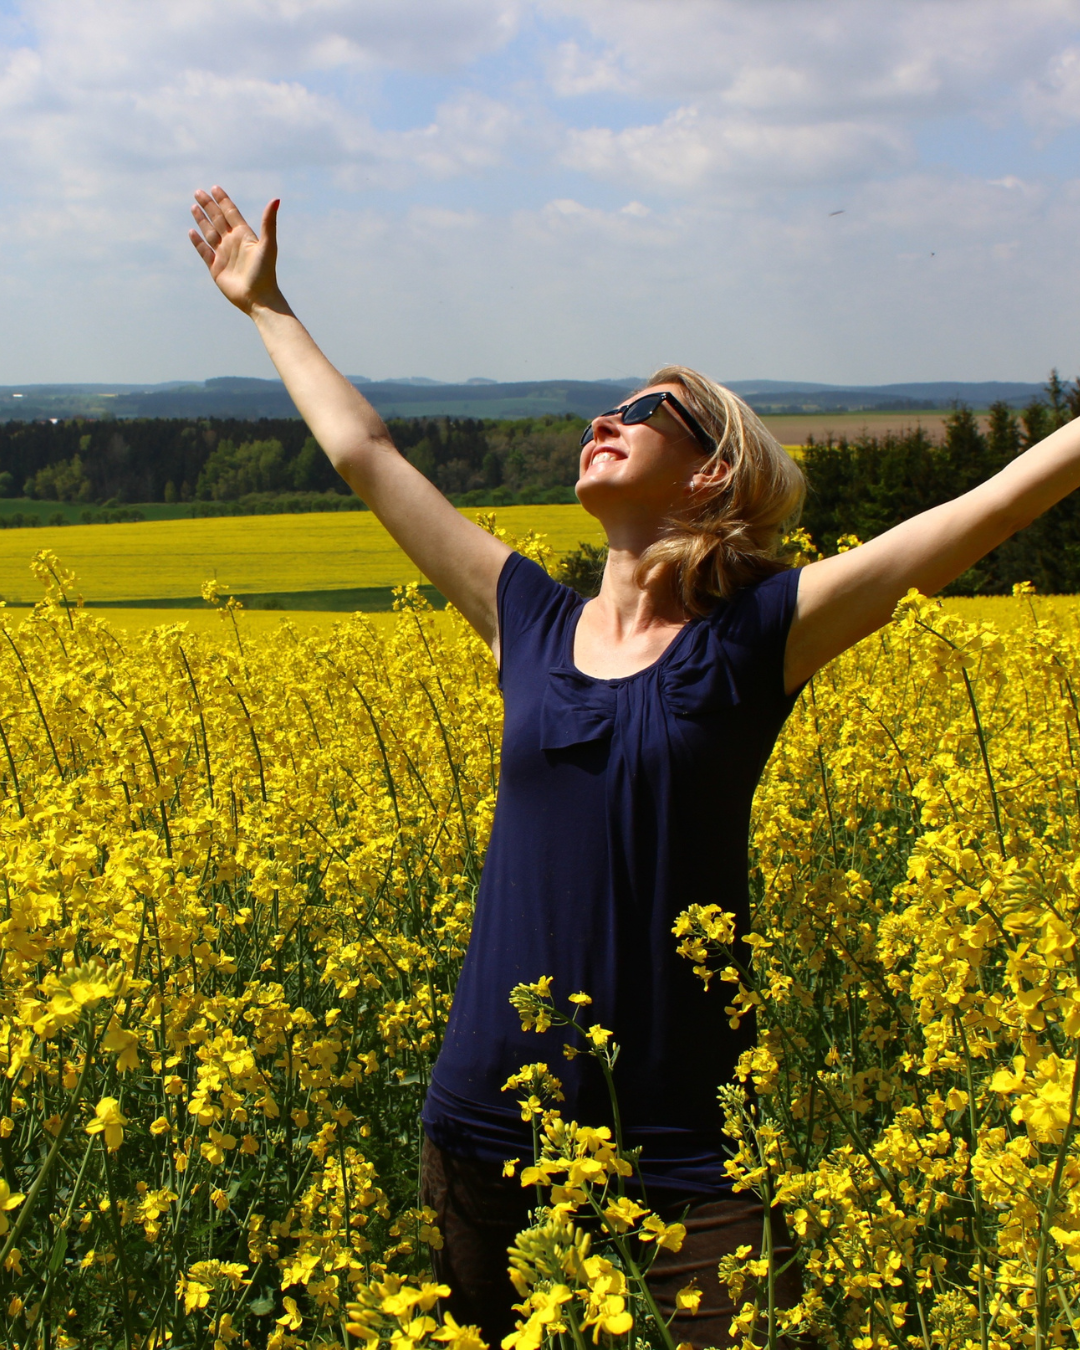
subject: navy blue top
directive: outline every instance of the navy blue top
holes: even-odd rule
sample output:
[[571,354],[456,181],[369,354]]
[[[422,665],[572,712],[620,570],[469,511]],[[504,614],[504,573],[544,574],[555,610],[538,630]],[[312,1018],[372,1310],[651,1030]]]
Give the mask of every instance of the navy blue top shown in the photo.
[[716,1092],[753,1036],[751,1025],[732,1031],[724,1011],[733,990],[716,979],[708,992],[676,947],[673,920],[690,903],[716,903],[735,913],[739,933],[749,930],[748,837],[752,796],[779,730],[795,701],[783,688],[784,651],[798,588],[799,571],[789,569],[743,589],[705,618],[690,620],[654,664],[616,680],[589,677],[573,665],[573,641],[584,600],[516,553],[505,564],[497,585],[504,726],[498,798],[471,938],[422,1118],[429,1138],[449,1152],[492,1160],[531,1156],[531,1133],[503,1084],[522,1065],[544,1059],[565,1087],[564,1117],[593,1125],[608,1122],[611,1114],[599,1067],[591,1057],[563,1058],[564,1030],[524,1033],[507,997],[514,985],[552,975],[555,1000],[565,1010],[567,995],[583,990],[594,999],[582,1020],[611,1029],[621,1049],[615,1072],[626,1143],[643,1146],[642,1171],[649,1189],[687,1196],[725,1195],[724,1144]]

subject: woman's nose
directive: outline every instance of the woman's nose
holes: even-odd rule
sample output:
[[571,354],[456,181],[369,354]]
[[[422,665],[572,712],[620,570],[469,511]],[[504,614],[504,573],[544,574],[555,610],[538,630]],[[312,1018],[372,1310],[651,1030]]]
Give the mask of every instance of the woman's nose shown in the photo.
[[616,434],[620,419],[616,414],[605,413],[593,418],[592,425],[593,438],[598,439]]

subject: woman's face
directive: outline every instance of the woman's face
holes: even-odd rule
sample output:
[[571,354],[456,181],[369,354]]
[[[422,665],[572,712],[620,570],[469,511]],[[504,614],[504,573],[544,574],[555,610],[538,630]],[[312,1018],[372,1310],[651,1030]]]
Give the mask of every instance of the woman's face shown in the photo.
[[[666,518],[688,506],[707,458],[697,440],[667,404],[662,404],[648,421],[625,426],[617,415],[603,415],[593,420],[593,439],[582,447],[576,493],[583,506],[607,526],[615,525],[621,517],[628,516],[642,523],[653,516],[658,530]],[[642,394],[667,391],[684,400],[686,392],[678,385],[658,384],[628,396],[627,401]]]

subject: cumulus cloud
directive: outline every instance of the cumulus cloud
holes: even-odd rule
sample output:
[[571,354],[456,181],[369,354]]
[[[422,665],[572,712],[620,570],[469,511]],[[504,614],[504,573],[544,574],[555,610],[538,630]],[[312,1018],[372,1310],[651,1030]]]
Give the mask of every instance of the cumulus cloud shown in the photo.
[[1013,87],[1044,72],[1063,40],[1072,36],[1080,22],[1080,0],[828,0],[682,0],[672,4],[650,0],[593,0],[586,8],[572,0],[539,0],[546,12],[571,19],[584,34],[561,47],[562,61],[553,65],[553,84],[562,95],[609,87],[644,96],[695,100],[705,95],[742,111],[798,110],[802,116],[834,119],[889,110],[923,116],[986,107],[1001,100],[1002,84]]
[[[509,41],[519,17],[517,0],[232,0],[226,7],[206,0],[157,0],[151,8],[137,0],[86,0],[76,6],[53,0],[25,0],[23,37],[0,49],[0,142],[11,190],[62,190],[72,174],[156,174],[217,161],[221,171],[332,167],[363,162],[387,164],[403,161],[441,177],[494,162],[507,120],[493,100],[463,95],[445,101],[435,121],[409,135],[381,134],[369,117],[379,89],[365,71],[455,71]],[[326,71],[348,68],[345,86],[326,84]]]
[[383,138],[384,154],[407,160],[437,178],[446,178],[460,173],[492,168],[503,163],[507,148],[521,129],[522,118],[518,111],[504,103],[471,91],[463,91],[459,96],[439,106],[435,119],[427,126]]
[[679,108],[661,123],[624,129],[596,128],[569,131],[562,161],[569,167],[601,177],[632,181],[659,189],[692,190],[715,180],[747,181],[763,186],[796,186],[896,168],[911,157],[907,137],[901,129],[870,122],[765,123],[744,117],[716,117],[692,106]]
[[227,0],[153,0],[82,0],[75,6],[64,0],[23,0],[19,6],[25,26],[58,72],[85,81],[113,82],[118,78],[152,77],[166,71],[189,67],[263,75],[339,66],[451,72],[504,45],[514,35],[519,19],[521,0]]
[[1021,114],[1051,130],[1080,121],[1080,45],[1060,46],[1080,28],[1080,0],[950,0],[832,0],[827,4],[769,0],[685,0],[659,8],[654,0],[596,0],[585,9],[563,0],[545,0],[546,12],[572,16],[583,34],[558,46],[547,68],[551,89],[573,121],[573,101],[585,95],[622,99],[675,101],[677,106],[656,120],[632,125],[576,125],[567,129],[561,160],[570,167],[600,178],[627,175],[661,189],[703,190],[716,183],[806,186],[911,168],[916,133],[944,118],[968,117],[993,124]]
[[[0,341],[7,378],[143,378],[267,370],[256,346],[237,348],[232,316],[196,285],[195,260],[183,236],[185,195],[196,182],[221,181],[255,211],[271,192],[284,196],[282,271],[341,363],[366,374],[613,375],[682,355],[719,374],[838,379],[1035,373],[1056,359],[1068,325],[1046,316],[1068,292],[1077,187],[1038,170],[1014,149],[1023,131],[1047,141],[1080,122],[1080,0],[589,0],[115,0],[17,0],[0,26],[0,146],[8,204],[0,228],[0,300],[13,318]],[[975,172],[938,132],[944,127],[1010,132],[992,168]],[[202,326],[196,359],[180,333]]]

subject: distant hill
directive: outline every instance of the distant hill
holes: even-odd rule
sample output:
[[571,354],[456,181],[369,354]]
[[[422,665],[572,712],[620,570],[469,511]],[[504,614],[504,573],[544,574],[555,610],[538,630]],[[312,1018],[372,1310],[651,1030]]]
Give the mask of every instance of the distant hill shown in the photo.
[[[221,377],[199,382],[172,382],[156,385],[118,384],[52,384],[0,386],[0,421],[60,419],[82,416],[97,418],[295,418],[296,410],[280,381],[243,377]],[[601,381],[558,380],[502,383],[476,376],[462,384],[443,383],[416,376],[376,382],[355,375],[351,379],[384,417],[519,418],[546,414],[588,416],[619,403],[640,382],[630,377]],[[1020,408],[1043,393],[1042,384],[1015,382],[922,382],[859,387],[836,386],[793,381],[733,381],[729,386],[762,413],[811,413],[816,411],[925,410],[946,408],[956,400],[981,409],[1000,399]]]
[[1018,382],[920,382],[860,387],[846,387],[788,383],[773,381],[735,381],[728,386],[760,412],[791,412],[804,413],[817,411],[924,410],[947,408],[959,402],[981,410],[997,401],[1003,401],[1020,408],[1043,395],[1044,385]]

